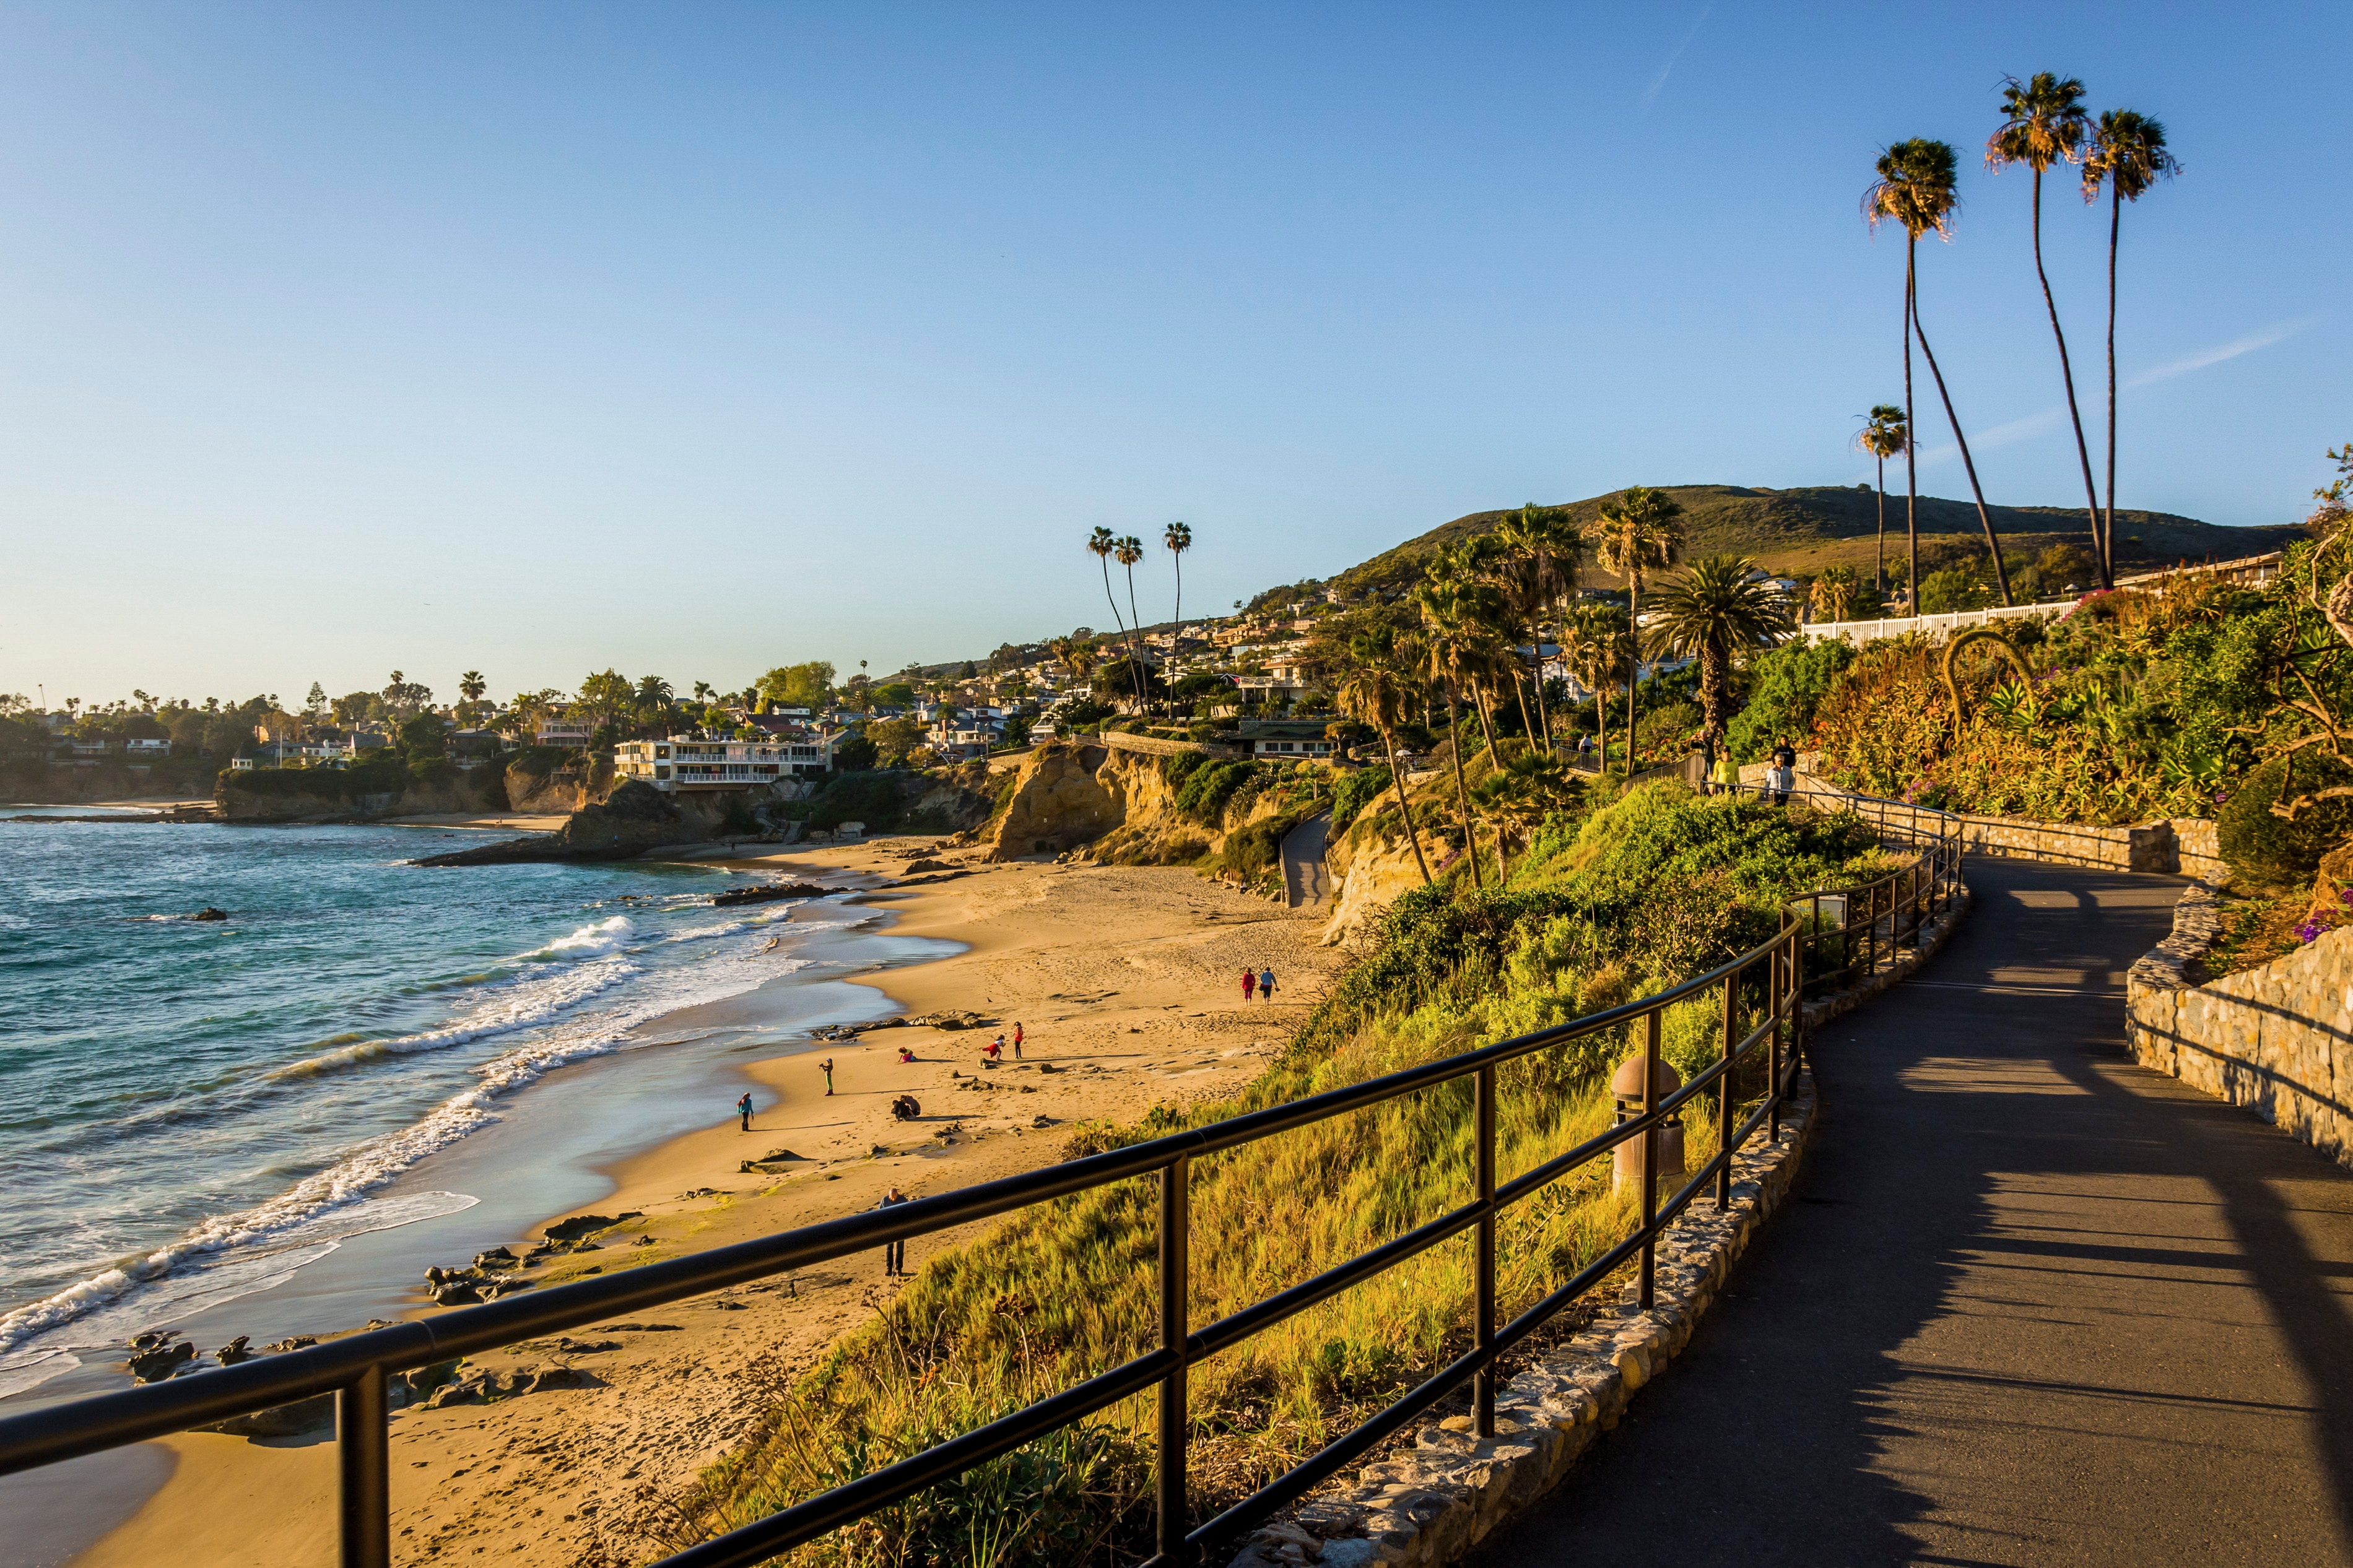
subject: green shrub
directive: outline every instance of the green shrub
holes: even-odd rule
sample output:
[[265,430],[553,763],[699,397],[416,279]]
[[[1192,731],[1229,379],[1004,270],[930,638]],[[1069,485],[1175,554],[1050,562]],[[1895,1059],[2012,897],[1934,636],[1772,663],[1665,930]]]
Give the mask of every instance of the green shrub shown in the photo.
[[1179,812],[1205,825],[1215,826],[1221,822],[1231,796],[1252,776],[1255,765],[1247,761],[1219,761],[1204,758],[1208,765],[1198,765],[1191,770],[1177,792],[1175,804]]
[[1342,775],[1334,786],[1331,831],[1335,835],[1345,832],[1366,806],[1391,786],[1392,774],[1386,763],[1357,770]]
[[1760,762],[1778,738],[1801,745],[1812,730],[1817,712],[1839,674],[1855,661],[1855,648],[1842,639],[1814,642],[1794,641],[1757,659],[1750,667],[1748,702],[1727,724],[1727,743],[1736,762]]
[[2316,802],[2292,821],[2272,814],[2271,805],[2314,789],[2353,783],[2353,778],[2327,760],[2306,754],[2270,762],[2250,773],[2224,805],[2218,819],[2219,848],[2234,871],[2257,882],[2276,883],[2311,875],[2324,854],[2353,834],[2353,798],[2335,797]]

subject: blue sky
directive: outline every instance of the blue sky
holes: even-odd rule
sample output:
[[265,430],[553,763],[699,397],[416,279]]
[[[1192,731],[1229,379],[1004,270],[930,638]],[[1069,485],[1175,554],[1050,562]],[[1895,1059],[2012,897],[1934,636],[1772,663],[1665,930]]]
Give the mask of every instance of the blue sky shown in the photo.
[[[1899,395],[1901,236],[1866,233],[1857,204],[1880,144],[1925,134],[1961,147],[1964,203],[1955,243],[1923,247],[1923,310],[1995,500],[2068,504],[2081,498],[2027,243],[2028,177],[1978,167],[2004,72],[2084,76],[2093,101],[2160,115],[2188,171],[2125,215],[2121,501],[2236,524],[2294,521],[2353,424],[2346,401],[2348,126],[2326,82],[2353,38],[2353,10],[2333,7],[1432,7],[135,6],[78,3],[0,12],[0,692],[243,694],[378,687],[396,665],[446,694],[473,667],[502,695],[606,668],[734,686],[772,664],[815,657],[883,670],[1109,620],[1084,533],[1192,525],[1187,603],[1221,607],[1271,583],[1328,574],[1463,511],[1648,483],[1850,484],[1869,475],[1846,443],[1866,405]],[[2045,191],[2046,247],[2090,413],[2100,384],[2105,225],[2058,178]],[[1960,468],[1929,439],[1924,489],[1965,494]],[[1138,582],[1159,619],[1174,584],[1157,549]]]

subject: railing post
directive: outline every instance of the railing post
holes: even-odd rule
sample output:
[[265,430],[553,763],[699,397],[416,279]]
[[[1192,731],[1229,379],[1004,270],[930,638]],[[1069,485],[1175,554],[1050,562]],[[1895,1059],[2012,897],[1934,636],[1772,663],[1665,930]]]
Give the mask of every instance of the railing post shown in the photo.
[[1192,1562],[1187,1541],[1186,1447],[1187,1434],[1187,1369],[1183,1359],[1188,1327],[1189,1157],[1180,1155],[1161,1172],[1159,1286],[1162,1347],[1179,1358],[1160,1383],[1158,1399],[1158,1460],[1155,1489],[1157,1551],[1161,1560],[1174,1565]]
[[[1769,1077],[1767,1090],[1768,1095],[1770,1142],[1779,1142],[1779,1104],[1782,1062],[1782,1011],[1786,1005],[1790,943],[1785,942],[1774,952],[1770,961],[1768,987],[1772,1007],[1770,1037]],[[1785,910],[1782,932],[1787,936],[1790,922]]]
[[354,1382],[338,1390],[336,1404],[339,1471],[340,1557],[341,1568],[390,1568],[390,1543],[388,1482],[388,1384],[384,1369],[371,1366]]
[[[1804,1030],[1804,988],[1806,973],[1803,944],[1792,942],[1789,955],[1790,973],[1789,1001],[1790,1010],[1790,1045],[1794,1061],[1801,1065],[1806,1061],[1809,1048]],[[1778,1109],[1776,1121],[1778,1140]]]
[[1715,1206],[1719,1213],[1727,1209],[1730,1197],[1732,1135],[1735,1101],[1733,1089],[1735,1070],[1730,1065],[1737,1037],[1737,994],[1740,973],[1725,978],[1723,1014],[1723,1058],[1727,1067],[1719,1080],[1718,1108],[1719,1124],[1719,1152],[1725,1159],[1716,1182]]
[[[1481,1068],[1475,1076],[1476,1090],[1474,1119],[1476,1200],[1490,1206],[1476,1226],[1475,1345],[1482,1353],[1493,1352],[1495,1312],[1494,1289],[1496,1219],[1492,1206],[1494,1195],[1494,1134],[1496,1116],[1495,1068],[1492,1065]],[[1496,1369],[1491,1360],[1475,1373],[1473,1394],[1475,1436],[1493,1437]]]
[[[1655,1239],[1652,1230],[1656,1214],[1660,1137],[1658,1121],[1648,1121],[1642,1137],[1641,1225],[1643,1238],[1641,1253],[1639,1304],[1646,1311],[1654,1305]],[[1662,1011],[1654,1006],[1646,1016],[1644,1058],[1643,1113],[1647,1119],[1654,1112],[1660,1097],[1657,1085],[1662,1030]]]

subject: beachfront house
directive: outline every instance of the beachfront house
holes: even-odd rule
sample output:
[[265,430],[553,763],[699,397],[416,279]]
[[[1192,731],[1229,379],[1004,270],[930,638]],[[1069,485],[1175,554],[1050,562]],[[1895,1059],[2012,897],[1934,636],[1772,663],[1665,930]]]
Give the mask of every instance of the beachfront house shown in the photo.
[[615,747],[615,772],[619,780],[638,779],[667,794],[765,788],[793,779],[824,773],[832,768],[834,752],[848,731],[804,731],[756,741],[712,740],[677,734],[664,740],[623,742]]
[[586,717],[558,710],[540,720],[534,732],[534,743],[540,746],[570,749],[585,749],[590,744],[594,731],[593,722]]

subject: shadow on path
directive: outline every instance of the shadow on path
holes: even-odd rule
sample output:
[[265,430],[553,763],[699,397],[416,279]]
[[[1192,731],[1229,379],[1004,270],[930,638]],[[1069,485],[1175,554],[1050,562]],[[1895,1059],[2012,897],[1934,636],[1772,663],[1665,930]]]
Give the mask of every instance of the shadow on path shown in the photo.
[[1489,1567],[1603,1563],[2255,1563],[2353,1564],[2353,1175],[2247,1114],[2130,1064],[2122,1037],[2124,972],[2168,931],[2177,880],[1980,858],[1968,871],[1978,907],[1922,979],[1828,1026],[1815,1039],[1821,1117],[1795,1190],[1684,1355],[1547,1500],[1491,1537],[1471,1560]]

